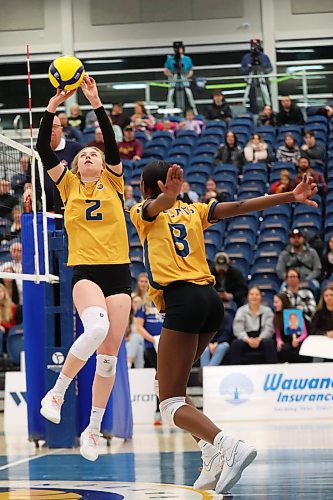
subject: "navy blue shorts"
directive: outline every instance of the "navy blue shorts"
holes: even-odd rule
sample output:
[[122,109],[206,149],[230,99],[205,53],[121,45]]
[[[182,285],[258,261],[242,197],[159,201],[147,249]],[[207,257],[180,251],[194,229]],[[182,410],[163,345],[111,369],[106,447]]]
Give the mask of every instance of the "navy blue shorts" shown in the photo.
[[77,265],[73,267],[72,284],[72,288],[79,281],[84,279],[89,280],[97,284],[101,289],[105,297],[118,294],[124,293],[131,296],[131,276],[129,264],[109,264],[105,265]]
[[200,285],[181,281],[170,284],[166,287],[163,292],[165,304],[165,317],[163,326],[168,329],[181,332],[198,334],[203,333],[211,333],[216,332],[221,329],[223,325],[224,311],[223,303],[218,294],[212,285]]

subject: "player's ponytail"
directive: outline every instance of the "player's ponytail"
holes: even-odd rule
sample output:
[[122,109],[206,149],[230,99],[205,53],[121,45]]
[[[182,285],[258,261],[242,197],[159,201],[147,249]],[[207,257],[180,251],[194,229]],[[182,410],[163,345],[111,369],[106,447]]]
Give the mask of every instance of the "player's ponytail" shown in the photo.
[[144,184],[145,190],[148,194],[149,191],[149,197],[156,198],[161,192],[158,186],[158,181],[161,180],[164,184],[166,181],[168,171],[171,166],[168,162],[160,160],[156,160],[149,163],[144,167],[142,177]]

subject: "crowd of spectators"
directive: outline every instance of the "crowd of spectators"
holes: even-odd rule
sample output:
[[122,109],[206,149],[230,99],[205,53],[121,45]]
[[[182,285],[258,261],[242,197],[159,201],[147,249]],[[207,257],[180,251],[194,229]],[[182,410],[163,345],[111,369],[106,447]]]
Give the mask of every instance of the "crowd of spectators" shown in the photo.
[[[201,357],[201,366],[224,363],[263,362],[272,363],[301,361],[298,353],[300,345],[308,333],[326,333],[333,337],[333,288],[327,287],[321,292],[321,282],[333,277],[333,235],[327,242],[327,248],[322,256],[307,242],[301,228],[290,231],[288,244],[280,253],[276,267],[276,275],[282,282],[280,290],[269,305],[265,304],[260,287],[252,286],[248,289],[249,277],[233,264],[227,252],[218,251],[211,263],[212,271],[216,279],[216,288],[226,308],[223,330],[217,333]],[[158,120],[150,114],[143,102],[136,102],[132,114],[126,114],[121,103],[114,103],[109,115],[116,136],[121,157],[125,161],[140,162],[145,156],[145,145],[156,131],[163,131],[177,138],[177,131],[192,131],[199,137],[205,129],[206,123],[215,120],[227,124],[223,140],[218,144],[212,157],[212,165],[234,164],[240,180],[245,165],[265,164],[269,170],[276,161],[282,163],[287,167],[280,170],[279,179],[271,183],[268,189],[271,193],[290,191],[300,182],[304,173],[312,175],[323,197],[329,188],[323,172],[312,166],[325,165],[327,151],[310,127],[305,126],[303,138],[297,133],[286,130],[280,144],[273,144],[264,133],[254,133],[240,146],[238,133],[233,130],[233,112],[222,92],[218,90],[213,93],[212,102],[207,108],[205,115],[196,116],[191,108],[186,110],[184,119],[173,119]],[[28,207],[31,196],[31,176],[29,158],[22,154],[19,167],[8,181],[8,176],[0,181],[0,216],[1,246],[7,249],[8,258],[1,263],[1,271],[21,272],[21,214]],[[127,337],[128,363],[132,367],[154,366],[156,351],[154,338],[162,320],[147,297],[146,292],[148,281],[144,273],[137,278],[137,288],[133,296],[133,308]],[[62,163],[68,167],[79,150],[85,145],[97,147],[104,151],[103,138],[93,110],[85,117],[76,103],[70,109],[70,115],[61,112],[54,119],[51,141],[51,146]],[[304,126],[304,118],[301,110],[286,96],[281,99],[280,111],[276,114],[270,106],[265,106],[255,119],[257,127],[276,127],[290,125]],[[0,292],[0,329],[3,333],[15,318],[16,310],[22,303],[22,280],[3,279],[4,293]],[[206,203],[213,199],[223,202],[226,198],[226,191],[220,190],[213,174],[206,179],[204,193],[197,192],[195,184],[184,179],[180,199],[189,204],[199,201]],[[296,336],[286,334],[283,322],[283,309],[301,309],[304,321],[301,334]],[[62,203],[49,177],[45,175],[47,210],[62,213]],[[128,183],[125,188],[124,206],[128,211],[138,200],[134,187]],[[2,294],[14,305],[1,314]],[[10,309],[12,317],[8,319]]]

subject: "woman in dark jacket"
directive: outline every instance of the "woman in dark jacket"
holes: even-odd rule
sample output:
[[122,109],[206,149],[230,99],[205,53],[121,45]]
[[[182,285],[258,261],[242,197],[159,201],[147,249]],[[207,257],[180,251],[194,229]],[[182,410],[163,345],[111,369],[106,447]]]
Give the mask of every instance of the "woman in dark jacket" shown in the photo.
[[315,313],[311,321],[311,334],[316,335],[324,335],[328,337],[333,338],[333,285],[328,285],[330,286],[325,287]]
[[243,166],[245,161],[242,149],[238,146],[237,135],[232,131],[227,131],[225,135],[225,139],[224,144],[220,144],[215,154],[214,159],[215,164],[222,163],[234,164],[235,166],[239,167]]
[[329,279],[333,274],[333,236],[331,236],[328,241],[326,251],[322,258],[322,275],[323,279]]

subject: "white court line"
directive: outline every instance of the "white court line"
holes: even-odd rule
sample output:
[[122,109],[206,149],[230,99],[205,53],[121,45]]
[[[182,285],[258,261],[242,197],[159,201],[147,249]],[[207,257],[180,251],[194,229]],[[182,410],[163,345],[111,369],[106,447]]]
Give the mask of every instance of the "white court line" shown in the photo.
[[10,463],[0,467],[0,471],[5,470],[18,465],[25,463],[47,456],[55,454],[59,452],[64,451],[64,449],[58,449],[56,450],[51,452],[43,453],[45,454],[36,455],[19,460],[15,462]]

